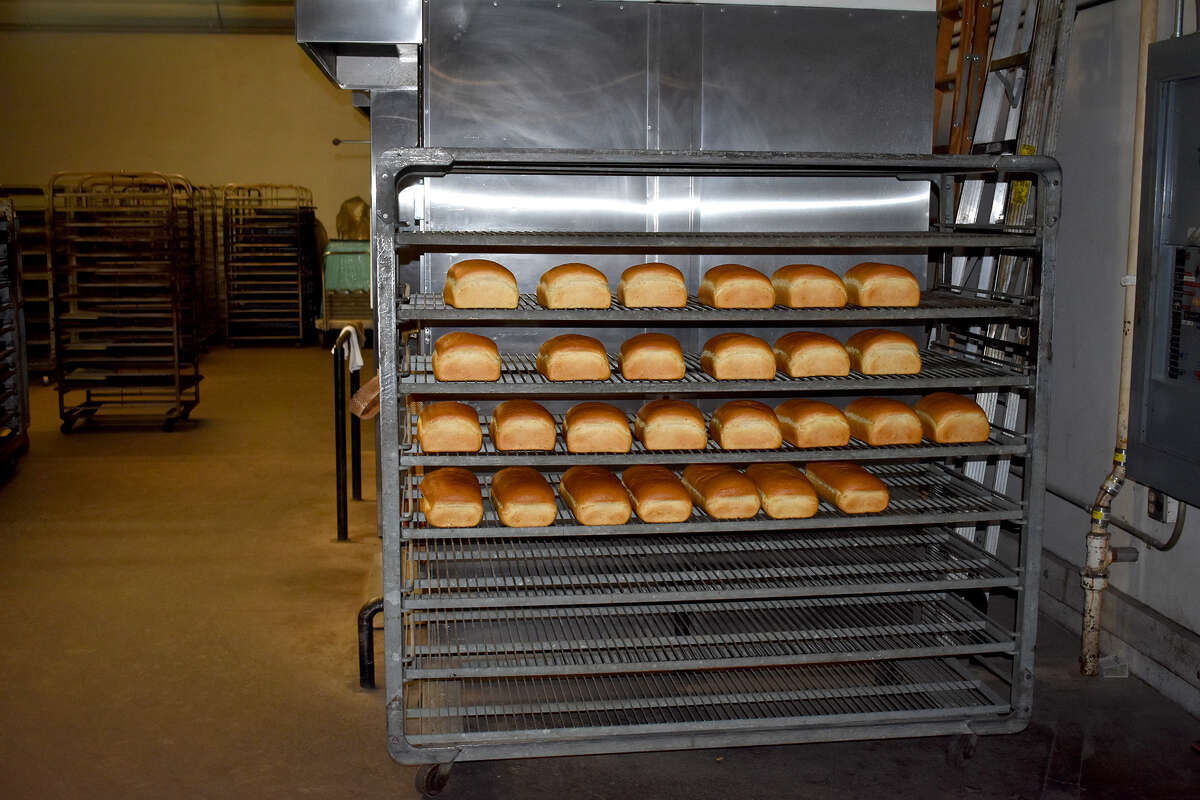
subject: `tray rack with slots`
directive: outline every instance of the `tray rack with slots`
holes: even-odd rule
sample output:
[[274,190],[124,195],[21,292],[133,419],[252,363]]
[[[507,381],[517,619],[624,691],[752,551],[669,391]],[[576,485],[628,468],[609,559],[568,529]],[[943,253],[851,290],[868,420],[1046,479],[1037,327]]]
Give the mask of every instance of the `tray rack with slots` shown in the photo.
[[202,347],[216,342],[223,334],[225,329],[224,315],[225,311],[224,288],[225,278],[222,265],[224,255],[221,240],[222,206],[222,191],[220,187],[206,186],[196,186],[194,192],[194,236],[197,271],[197,286],[199,299],[198,334]]
[[[1027,725],[1031,712],[1045,438],[1044,410],[1038,402],[1050,330],[1042,309],[1051,291],[1060,181],[1056,163],[1043,158],[587,151],[412,150],[389,151],[376,165],[378,209],[395,211],[390,225],[377,218],[376,294],[381,384],[379,516],[384,543],[383,583],[389,751],[401,763],[446,765],[460,760],[930,735],[1015,732]],[[1002,393],[1025,411],[979,444],[801,449],[754,451],[649,452],[637,446],[628,454],[569,454],[560,443],[552,453],[498,452],[488,436],[477,454],[424,453],[415,434],[413,410],[423,399],[755,397],[768,401],[787,395],[921,393],[937,389]],[[412,227],[399,212],[398,194],[419,179],[491,173],[596,175],[873,176],[929,181],[936,214],[928,232],[734,234],[432,231]],[[418,274],[423,255],[508,253],[627,253],[631,264],[648,254],[922,253],[931,264],[918,308],[717,310],[691,300],[684,309],[547,310],[526,294],[514,310],[453,309],[419,286],[410,291],[396,276]],[[455,464],[475,470],[485,491],[494,469],[532,464],[553,483],[572,464],[604,464],[785,461],[841,459],[860,461],[889,485],[893,501],[880,515],[847,515],[826,504],[807,520],[713,520],[697,509],[682,525],[579,526],[564,507],[549,528],[505,528],[485,500],[485,520],[476,528],[444,529],[426,526],[419,505],[420,481],[428,469]],[[502,379],[494,383],[436,382],[416,330],[484,324],[573,329],[596,327],[897,325],[923,326],[930,335],[921,375],[716,381],[701,373],[692,353],[682,382],[624,381],[615,367],[610,381],[551,383],[537,374],[532,354],[504,353]],[[1039,213],[1028,230],[955,227],[951,214],[956,183],[967,179],[1012,180],[1032,180]],[[952,259],[985,254],[1022,259],[1024,287],[952,285]],[[1023,464],[1020,486],[1002,492],[983,484],[972,464],[1007,474],[1011,459]],[[972,590],[1012,597],[1011,619],[964,600]],[[1005,557],[982,543],[992,526],[1013,536]]]
[[49,249],[52,280],[57,383],[62,430],[69,433],[79,421],[96,417],[122,422],[156,419],[168,430],[189,416],[200,400],[198,316],[201,312],[194,244],[193,187],[183,177],[161,173],[103,173],[61,173],[50,180]]
[[21,253],[21,284],[25,326],[25,344],[27,365],[30,373],[48,380],[54,371],[54,345],[51,282],[47,253],[47,209],[46,190],[44,186],[15,185],[0,185],[0,196],[9,198],[18,223],[18,237]]
[[24,332],[22,288],[20,278],[21,269],[20,222],[13,204],[8,198],[0,197],[0,483],[13,473],[17,460],[28,448],[29,412],[26,355],[23,338]]
[[240,185],[231,183],[223,188],[223,246],[224,250],[226,339],[231,344],[268,343],[300,343],[308,335],[315,320],[319,279],[316,273],[315,215],[311,191],[299,186],[267,184]]

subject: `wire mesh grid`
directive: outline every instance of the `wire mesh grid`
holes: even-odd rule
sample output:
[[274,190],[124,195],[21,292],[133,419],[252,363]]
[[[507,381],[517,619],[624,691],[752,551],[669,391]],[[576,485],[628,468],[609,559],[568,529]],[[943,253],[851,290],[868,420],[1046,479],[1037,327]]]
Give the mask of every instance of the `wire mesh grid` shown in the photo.
[[845,597],[679,604],[415,611],[406,616],[406,679],[652,671],[742,667],[1011,652],[1014,639],[971,606],[948,593],[925,593],[886,597]]
[[405,737],[415,747],[469,742],[581,739],[599,736],[791,728],[822,725],[947,718],[1003,713],[1010,709],[976,679],[966,676],[947,659],[916,659],[912,660],[758,668],[547,677],[476,678],[416,681],[404,687]]
[[[553,525],[537,528],[504,527],[488,497],[491,475],[482,475],[485,514],[478,526],[470,528],[436,528],[428,525],[420,508],[419,491],[420,477],[406,470],[405,504],[402,509],[401,532],[406,539],[583,535],[642,534],[740,530],[792,530],[873,525],[930,524],[1017,519],[1024,513],[1021,505],[937,464],[872,464],[868,469],[883,481],[889,489],[890,501],[886,511],[875,514],[846,514],[822,499],[816,516],[806,519],[772,519],[762,512],[745,520],[717,520],[696,507],[689,519],[679,524],[655,524],[639,522],[635,516],[625,525],[582,525],[577,523],[563,501],[558,499],[558,515]],[[562,474],[544,471],[545,478],[557,489]]]
[[732,536],[666,536],[647,538],[528,539],[470,539],[417,541],[404,546],[406,609],[434,609],[585,604],[792,597],[940,589],[990,588],[1016,585],[1017,573],[947,528],[904,528],[824,533],[743,533]]
[[[407,428],[400,457],[402,465],[459,466],[558,465],[576,463],[626,465],[635,463],[686,464],[696,461],[741,463],[763,461],[883,460],[905,458],[950,458],[971,455],[983,456],[1024,455],[1028,449],[1026,436],[993,425],[987,442],[958,444],[941,444],[925,440],[918,444],[874,446],[853,438],[846,447],[800,448],[784,441],[776,450],[724,450],[710,438],[704,450],[649,450],[631,433],[632,449],[625,453],[571,453],[566,449],[562,415],[554,415],[558,436],[553,451],[503,451],[496,448],[491,432],[492,416],[481,420],[483,439],[480,450],[475,452],[425,452],[417,435],[417,414],[408,412],[401,414]],[[704,414],[706,427],[711,415]]]

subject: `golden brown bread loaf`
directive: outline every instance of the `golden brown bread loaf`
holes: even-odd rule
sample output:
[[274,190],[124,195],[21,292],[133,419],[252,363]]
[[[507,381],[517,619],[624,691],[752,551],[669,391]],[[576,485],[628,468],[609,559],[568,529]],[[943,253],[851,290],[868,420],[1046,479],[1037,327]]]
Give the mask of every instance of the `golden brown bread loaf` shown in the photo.
[[685,376],[686,367],[680,343],[672,336],[659,333],[642,333],[627,340],[621,345],[620,356],[620,367],[623,377],[629,380],[680,380]]
[[628,494],[620,481],[607,469],[597,466],[573,466],[564,473],[559,486],[559,494],[578,522],[583,525],[620,525],[628,522],[632,512]]
[[891,307],[915,307],[919,305],[920,297],[920,289],[916,277],[908,270],[897,265],[874,262],[863,262],[847,271],[844,277],[844,283],[850,304],[862,307],[886,306]]
[[647,450],[701,450],[707,448],[708,436],[703,415],[697,407],[685,401],[662,399],[645,404],[638,412],[635,421],[635,434]]
[[794,264],[784,266],[775,271],[771,279],[775,294],[775,304],[792,308],[810,308],[843,307],[847,304],[847,292],[841,278],[835,273],[825,267],[813,264]]
[[625,413],[620,409],[607,403],[590,401],[577,404],[565,414],[563,426],[565,443],[568,453],[628,452],[632,445],[632,437]]
[[687,520],[692,514],[693,504],[687,489],[673,471],[661,465],[636,465],[625,469],[621,477],[637,516],[643,521],[649,523],[677,523]]
[[724,464],[694,464],[686,467],[683,472],[683,482],[695,504],[700,506],[709,516],[718,519],[748,519],[759,513],[760,501],[754,482],[732,467]]
[[738,333],[724,333],[707,340],[701,355],[701,366],[704,372],[718,380],[772,380],[776,373],[775,356],[770,346],[763,340],[750,335]]
[[770,407],[760,402],[749,400],[732,400],[722,405],[712,416],[710,422],[710,436],[721,447],[727,450],[750,449],[778,449],[782,443],[782,436],[778,420]]
[[440,337],[435,343],[432,364],[435,379],[439,381],[498,381],[501,374],[501,359],[495,342],[484,336],[463,332],[451,332]]
[[482,446],[482,431],[476,410],[471,406],[457,402],[444,401],[425,404],[420,410],[417,421],[417,435],[422,451],[427,453],[444,452],[477,452]]
[[817,512],[819,504],[815,490],[799,469],[788,463],[757,463],[747,466],[745,473],[756,485],[763,511],[769,516],[776,519],[796,519],[813,517]]
[[537,370],[550,381],[608,380],[612,375],[607,354],[602,343],[595,338],[576,334],[566,334],[551,338],[540,346],[537,358]]
[[810,462],[806,468],[806,476],[820,497],[846,513],[877,513],[886,509],[890,500],[888,489],[884,483],[861,466],[848,462]]
[[806,448],[831,447],[842,447],[848,444],[851,436],[850,425],[842,411],[829,403],[801,398],[793,398],[778,405],[774,411],[780,424],[784,440],[797,447]]
[[990,425],[984,410],[971,398],[947,392],[938,392],[926,396],[917,401],[914,407],[920,419],[925,437],[938,444],[986,442],[990,434]]
[[918,415],[903,402],[887,398],[866,397],[854,400],[844,410],[853,436],[861,441],[871,445],[918,444],[922,437],[922,427]]
[[802,331],[796,331],[784,335],[776,341],[773,350],[778,370],[792,377],[831,376],[845,376],[850,374],[850,357],[843,345],[835,338],[821,333]]
[[775,301],[775,291],[770,279],[756,270],[740,264],[722,264],[709,269],[705,274],[699,288],[698,298],[701,303],[714,308],[735,309],[762,309],[774,307]]
[[899,332],[881,329],[868,329],[855,334],[847,340],[846,347],[853,369],[864,374],[873,375],[896,374],[918,374],[921,370],[921,358],[919,348],[913,339]]
[[516,308],[519,300],[518,286],[514,275],[507,269],[496,262],[484,259],[468,259],[452,265],[448,271],[443,291],[444,302],[449,306],[462,309],[475,308]]
[[540,472],[528,466],[517,466],[501,469],[493,476],[490,489],[491,499],[501,523],[509,527],[542,527],[552,525],[557,517],[557,504],[553,489]]
[[676,267],[660,262],[650,262],[630,267],[623,272],[618,285],[618,301],[627,307],[633,308],[650,307],[665,307],[678,308],[686,306],[688,296],[684,276]]
[[549,451],[555,449],[557,434],[554,419],[548,411],[536,402],[523,399],[516,399],[503,402],[494,409],[489,429],[492,442],[496,449],[502,451],[527,450]]
[[482,494],[476,477],[470,470],[454,467],[446,467],[429,472],[420,483],[420,508],[430,526],[444,528],[474,527],[482,520],[483,514]]
[[549,270],[541,276],[537,290],[538,303],[547,309],[602,309],[611,307],[611,291],[605,274],[587,264],[573,262],[557,266]]

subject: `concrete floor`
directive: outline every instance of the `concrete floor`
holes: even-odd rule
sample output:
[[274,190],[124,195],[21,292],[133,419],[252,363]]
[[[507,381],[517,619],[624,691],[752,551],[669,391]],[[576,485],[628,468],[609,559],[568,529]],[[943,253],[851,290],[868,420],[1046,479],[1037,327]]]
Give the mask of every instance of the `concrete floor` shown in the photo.
[[[13,480],[0,489],[0,670],[0,798],[343,798],[413,798],[412,773],[386,756],[382,694],[357,689],[353,616],[366,595],[378,547],[371,502],[351,506],[351,544],[334,543],[329,355],[319,349],[215,350],[204,362],[203,398],[192,423],[169,435],[155,429],[58,432],[54,392],[35,389],[32,448]],[[446,796],[461,798],[844,798],[877,797],[1063,798],[1200,797],[1200,758],[1189,749],[1200,723],[1134,678],[1083,680],[1075,672],[1074,634],[1042,624],[1035,721],[1024,735],[985,738],[964,771],[946,765],[944,740],[912,740],[469,764],[456,767]],[[367,458],[367,496],[373,496],[373,471]]]

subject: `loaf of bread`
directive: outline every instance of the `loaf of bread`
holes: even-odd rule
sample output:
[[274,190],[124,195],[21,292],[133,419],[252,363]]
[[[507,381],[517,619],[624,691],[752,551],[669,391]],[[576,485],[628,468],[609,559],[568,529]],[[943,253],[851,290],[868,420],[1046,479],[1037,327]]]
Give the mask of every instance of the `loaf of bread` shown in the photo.
[[482,446],[482,431],[476,410],[472,407],[463,403],[446,401],[426,404],[420,410],[417,421],[417,435],[422,451],[426,453],[453,452],[477,452]]
[[815,490],[799,469],[788,463],[757,463],[747,466],[745,474],[755,483],[763,511],[769,516],[776,519],[792,519],[809,518],[816,514],[819,504]]
[[600,271],[586,264],[578,263],[567,263],[552,268],[541,276],[537,290],[538,303],[549,309],[602,309],[611,307],[611,292],[606,276]]
[[678,523],[686,520],[692,515],[693,505],[689,492],[674,472],[661,465],[637,465],[626,468],[621,477],[637,516],[643,521],[649,523]]
[[846,348],[853,369],[866,375],[905,374],[918,374],[922,367],[920,352],[916,342],[908,336],[899,332],[881,329],[867,329],[853,335],[846,341]]
[[699,288],[698,298],[701,303],[714,308],[731,309],[764,309],[773,307],[775,303],[775,292],[770,279],[758,271],[740,264],[723,264],[709,269],[705,274]]
[[581,525],[620,525],[628,522],[632,512],[628,494],[620,481],[607,469],[597,466],[573,466],[563,474],[559,488],[559,495]]
[[881,480],[857,464],[849,462],[809,462],[806,468],[806,476],[821,499],[831,503],[843,512],[852,514],[881,512],[887,508],[890,499],[887,487]]
[[541,473],[527,465],[501,469],[493,475],[490,490],[492,503],[502,524],[509,527],[542,527],[552,525],[557,517],[557,504],[553,489]]
[[657,262],[650,262],[630,267],[623,272],[618,285],[618,301],[629,308],[655,307],[680,308],[686,306],[688,297],[684,276],[678,269],[668,264]]
[[681,346],[677,339],[669,335],[658,333],[642,333],[627,340],[621,345],[620,356],[620,367],[623,377],[629,380],[680,380],[685,376],[686,367]]
[[500,451],[545,451],[554,450],[557,437],[555,421],[548,411],[536,402],[523,399],[513,399],[501,403],[494,409],[489,427],[491,439],[495,448]]
[[439,381],[498,381],[501,374],[501,359],[495,342],[487,337],[464,332],[451,332],[439,337],[435,343],[432,364],[435,379]]
[[549,381],[574,381],[607,380],[612,376],[607,354],[602,343],[595,338],[576,334],[566,334],[551,338],[542,344],[537,355],[537,370]]
[[620,409],[607,403],[590,401],[577,404],[565,414],[563,426],[565,443],[569,453],[629,452],[632,445],[632,437],[625,413]]
[[685,401],[662,399],[645,404],[638,412],[635,421],[635,432],[638,439],[647,450],[701,450],[707,448],[708,436],[703,415],[697,407]]
[[772,277],[776,304],[792,308],[829,308],[844,307],[847,303],[847,292],[841,278],[835,273],[825,267],[813,264],[793,264],[784,266],[775,271]]
[[922,437],[922,426],[918,415],[907,405],[899,401],[887,398],[868,397],[855,399],[844,409],[853,437],[870,445],[919,444]]
[[833,337],[819,333],[804,331],[797,331],[786,334],[777,340],[773,348],[777,369],[792,377],[833,376],[845,376],[850,374],[850,357],[841,343]]
[[724,404],[712,415],[709,426],[711,438],[722,448],[728,450],[751,449],[778,449],[782,443],[782,436],[778,420],[769,406],[753,400],[732,400]]
[[776,361],[771,347],[763,340],[750,335],[738,333],[724,333],[707,340],[701,355],[701,366],[704,372],[718,380],[772,380],[776,373]]
[[968,397],[948,392],[938,392],[926,396],[917,401],[914,407],[920,420],[925,437],[935,442],[944,444],[984,442],[990,437],[990,425],[985,412],[976,402]]
[[709,516],[718,519],[748,519],[759,513],[760,501],[754,482],[734,468],[723,464],[694,464],[686,467],[683,472],[683,482],[695,504],[700,506]]
[[473,308],[516,308],[519,300],[518,286],[514,275],[507,269],[496,262],[484,259],[470,259],[453,264],[447,272],[443,293],[445,303],[454,308],[464,309]]
[[853,267],[844,275],[844,283],[850,304],[862,307],[886,306],[891,307],[915,307],[919,305],[920,297],[920,288],[916,278],[909,270],[896,265],[873,262],[864,262]]
[[802,448],[841,447],[848,445],[851,436],[850,425],[842,411],[829,403],[801,398],[793,398],[782,403],[776,407],[775,412],[781,428],[783,439],[794,446]]
[[430,471],[420,483],[420,508],[429,526],[441,528],[475,527],[482,519],[484,510],[480,486],[475,476],[470,470],[456,467],[447,467]]

